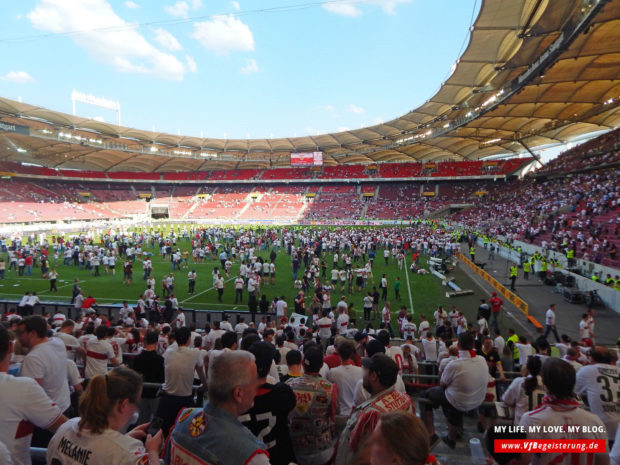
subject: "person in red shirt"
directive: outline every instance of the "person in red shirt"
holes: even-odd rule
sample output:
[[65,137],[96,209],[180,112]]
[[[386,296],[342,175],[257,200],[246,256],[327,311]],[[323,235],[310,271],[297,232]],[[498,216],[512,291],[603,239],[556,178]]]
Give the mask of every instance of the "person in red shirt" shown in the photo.
[[84,301],[81,308],[84,309],[88,309],[92,307],[96,307],[97,306],[97,302],[96,301],[92,296],[93,295],[89,295]]
[[488,302],[489,305],[491,305],[491,319],[490,324],[491,328],[498,332],[499,332],[499,327],[498,318],[503,304],[503,300],[498,297],[496,292],[492,292],[492,298]]

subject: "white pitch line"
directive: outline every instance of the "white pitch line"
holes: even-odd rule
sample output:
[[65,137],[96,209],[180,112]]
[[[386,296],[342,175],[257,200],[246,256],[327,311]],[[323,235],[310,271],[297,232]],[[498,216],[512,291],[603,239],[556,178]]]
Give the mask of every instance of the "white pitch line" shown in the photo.
[[[74,285],[75,284],[77,284],[73,282],[70,283],[65,285],[59,286],[56,288],[58,289]],[[45,291],[41,291],[40,294],[47,293],[51,292],[49,291],[51,290],[43,290]],[[87,281],[83,280],[81,281],[76,282],[79,283],[83,283]]]
[[[211,290],[215,289],[214,285],[213,287],[212,287],[201,292],[197,294],[191,296],[184,300],[178,303],[182,304],[188,301]],[[234,279],[236,279],[236,277],[232,277],[227,280],[225,280],[225,283],[229,282]]]
[[409,300],[412,314],[415,314],[412,299],[412,295],[410,285],[409,275],[408,274],[409,270],[407,265],[406,256],[405,254],[404,259],[404,270],[406,278]]

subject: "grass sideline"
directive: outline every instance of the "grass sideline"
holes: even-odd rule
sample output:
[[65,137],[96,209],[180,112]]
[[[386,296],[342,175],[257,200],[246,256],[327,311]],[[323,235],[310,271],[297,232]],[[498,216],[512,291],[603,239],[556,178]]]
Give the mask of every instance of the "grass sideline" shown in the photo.
[[[373,265],[373,281],[369,280],[367,288],[359,292],[355,288],[353,294],[332,291],[331,301],[334,306],[344,294],[348,303],[355,307],[351,316],[357,318],[357,327],[361,329],[363,318],[363,298],[373,285],[378,286],[383,272],[388,280],[388,299],[391,303],[393,323],[401,305],[405,305],[410,313],[407,281],[404,273],[408,272],[414,310],[414,321],[417,325],[421,314],[430,319],[438,305],[443,305],[447,312],[453,304],[465,314],[470,324],[474,322],[475,313],[483,293],[468,275],[467,271],[458,267],[452,273],[460,287],[474,290],[474,295],[450,299],[445,296],[446,288],[435,276],[414,274],[406,270],[398,270],[396,262],[390,256],[388,266],[383,259],[383,249],[379,249]],[[42,301],[70,301],[74,278],[78,278],[86,296],[91,295],[101,304],[116,304],[126,300],[133,305],[146,288],[140,260],[134,263],[133,283],[128,286],[123,283],[122,260],[117,260],[115,276],[101,272],[101,276],[92,276],[91,271],[64,265],[61,259],[55,264],[51,258],[50,267],[55,268],[59,275],[57,283],[58,292],[49,293],[49,280],[41,278],[40,268],[34,268],[32,277],[18,277],[16,271],[6,271],[4,280],[0,280],[0,296],[9,299],[19,300],[26,291],[36,291]],[[193,263],[191,255],[191,244],[189,240],[179,239],[176,246],[190,251],[189,266],[173,272],[175,279],[175,293],[182,308],[201,310],[247,310],[247,292],[244,290],[244,303],[235,305],[233,280],[239,270],[240,260],[234,261],[230,278],[224,277],[226,281],[222,303],[217,302],[217,292],[213,289],[211,274],[214,267],[221,267],[218,259],[207,260],[203,263]],[[297,292],[293,285],[290,257],[282,250],[277,252],[275,285],[263,284],[261,290],[270,302],[276,296],[285,296],[290,314],[295,306],[293,300]],[[143,251],[152,252],[153,276],[156,281],[156,293],[161,296],[161,279],[171,271],[170,261],[163,262],[158,246],[152,247],[147,245]],[[187,272],[194,268],[198,274],[194,296],[188,293]],[[400,291],[401,301],[394,300],[394,283],[398,275],[401,281]],[[333,254],[323,254],[327,264],[327,279],[329,279],[333,261]],[[255,251],[256,255],[268,259],[270,249]],[[426,267],[428,258],[421,256],[419,265]],[[376,329],[380,321],[374,318],[371,322]],[[7,261],[7,253],[0,253],[1,257]],[[306,296],[306,307],[310,306]],[[408,255],[407,264],[412,259]]]

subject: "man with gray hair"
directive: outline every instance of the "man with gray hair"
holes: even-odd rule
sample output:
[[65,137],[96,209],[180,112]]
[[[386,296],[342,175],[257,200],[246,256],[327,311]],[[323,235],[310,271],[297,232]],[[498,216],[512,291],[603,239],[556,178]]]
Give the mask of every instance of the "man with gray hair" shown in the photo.
[[269,460],[265,445],[236,419],[252,407],[259,383],[255,358],[252,353],[244,351],[231,351],[220,354],[209,366],[208,381],[208,400],[203,409],[185,409],[181,411],[167,442],[164,458],[166,464],[184,463],[189,465],[209,463],[216,465],[269,465]]

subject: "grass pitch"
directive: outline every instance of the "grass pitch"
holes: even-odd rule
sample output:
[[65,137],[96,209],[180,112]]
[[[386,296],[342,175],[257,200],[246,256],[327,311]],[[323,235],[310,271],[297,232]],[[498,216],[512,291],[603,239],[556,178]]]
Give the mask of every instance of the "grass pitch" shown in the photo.
[[[361,329],[363,318],[363,298],[375,285],[378,289],[383,272],[388,280],[388,299],[391,303],[392,313],[394,322],[401,305],[405,305],[411,314],[413,304],[414,323],[418,323],[422,314],[432,321],[432,316],[438,305],[443,305],[447,312],[453,304],[465,314],[470,324],[474,322],[475,313],[483,294],[479,287],[470,279],[465,268],[457,268],[452,273],[461,288],[474,290],[474,295],[449,299],[444,295],[448,289],[433,275],[420,275],[409,272],[407,267],[399,271],[395,260],[390,257],[387,266],[383,258],[383,250],[379,249],[373,264],[373,279],[368,280],[367,287],[360,292],[355,285],[353,293],[339,291],[341,286],[331,292],[331,302],[334,306],[344,294],[348,303],[353,305],[352,317],[357,318],[357,326]],[[132,306],[146,289],[146,283],[142,278],[142,263],[138,259],[134,264],[133,281],[130,286],[123,284],[122,259],[117,260],[115,275],[105,273],[100,265],[100,276],[94,276],[91,270],[80,270],[72,265],[64,265],[61,258],[57,264],[51,257],[50,268],[55,268],[59,275],[57,283],[58,292],[49,292],[49,280],[41,277],[40,269],[34,268],[32,276],[18,276],[16,271],[6,271],[4,280],[0,280],[0,296],[6,299],[19,300],[26,291],[36,291],[42,301],[67,302],[71,299],[73,280],[77,278],[85,296],[92,295],[102,305],[119,304],[126,299]],[[190,251],[188,266],[182,265],[182,270],[171,271],[171,263],[162,259],[158,247],[145,246],[143,250],[152,253],[153,270],[152,274],[156,282],[155,292],[161,296],[161,279],[172,271],[175,278],[175,293],[181,307],[185,309],[206,310],[247,310],[247,291],[244,290],[243,303],[234,304],[234,280],[240,267],[240,260],[234,260],[230,277],[225,277],[225,287],[221,304],[217,299],[217,293],[212,284],[212,272],[214,267],[221,268],[219,260],[214,257],[202,263],[194,263],[191,254],[191,244],[189,240],[179,239],[176,246]],[[297,292],[293,285],[290,256],[282,250],[276,252],[276,276],[273,286],[268,282],[262,283],[261,290],[270,302],[276,296],[285,296],[290,314],[294,307],[294,298]],[[187,274],[192,268],[197,274],[195,293],[189,295]],[[327,265],[327,280],[329,280],[333,259],[333,254],[323,254]],[[395,300],[394,285],[397,277],[401,277],[400,300]],[[255,255],[268,260],[271,249],[256,250]],[[426,267],[427,258],[423,256],[419,259],[421,267]],[[380,320],[373,318],[372,322],[374,327],[378,326]],[[311,296],[306,295],[306,307],[309,307]],[[406,259],[407,266],[412,262],[409,255]],[[361,262],[354,263],[353,268],[362,266]],[[8,264],[6,253],[0,254]]]

